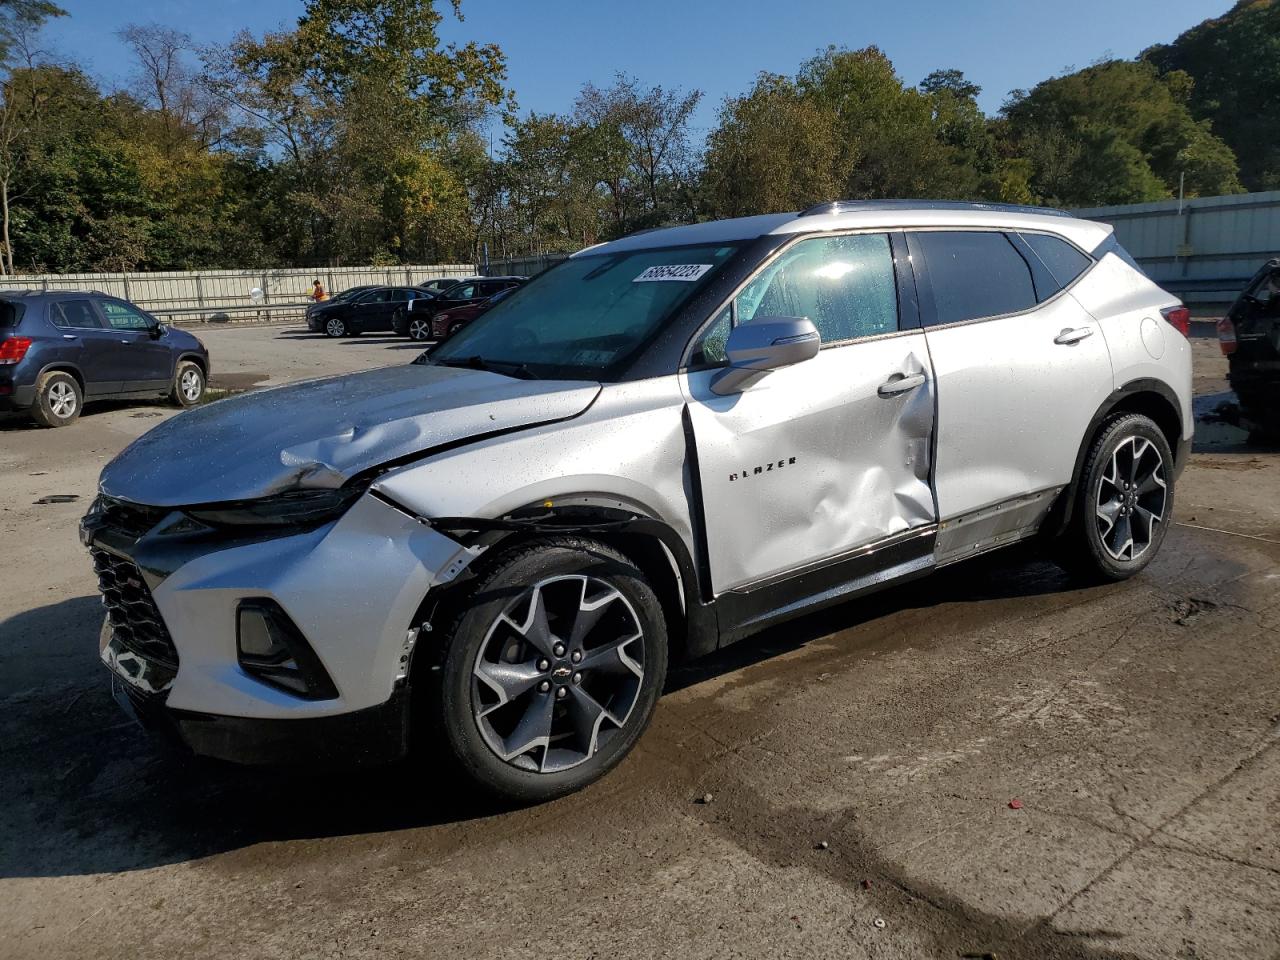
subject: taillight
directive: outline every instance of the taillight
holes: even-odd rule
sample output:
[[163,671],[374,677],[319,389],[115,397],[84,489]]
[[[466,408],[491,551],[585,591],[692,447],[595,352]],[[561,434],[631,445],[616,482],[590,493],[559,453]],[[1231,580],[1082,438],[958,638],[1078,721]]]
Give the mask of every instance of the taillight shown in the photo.
[[1190,337],[1190,309],[1183,305],[1167,308],[1161,311],[1166,320],[1185,337]]
[[1237,348],[1237,342],[1236,331],[1233,322],[1228,318],[1223,318],[1217,322],[1216,327],[1222,353],[1228,356],[1234,353]]
[[25,356],[33,342],[31,338],[23,337],[10,337],[0,342],[0,365],[10,365],[19,363]]

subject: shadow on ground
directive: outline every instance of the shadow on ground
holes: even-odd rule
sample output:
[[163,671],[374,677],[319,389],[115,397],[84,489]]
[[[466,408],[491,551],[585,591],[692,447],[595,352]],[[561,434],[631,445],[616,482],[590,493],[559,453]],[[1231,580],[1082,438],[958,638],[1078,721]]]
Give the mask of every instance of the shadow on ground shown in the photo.
[[[340,836],[461,822],[502,813],[509,809],[459,788],[461,781],[442,763],[408,762],[388,767],[336,770],[244,768],[193,758],[151,737],[127,720],[110,697],[107,674],[95,661],[99,609],[94,598],[84,597],[21,614],[0,624],[0,637],[26,637],[21,643],[0,645],[0,667],[11,673],[21,658],[42,662],[22,668],[38,684],[21,689],[17,679],[0,690],[0,783],[6,784],[6,819],[0,838],[0,877],[70,875],[140,869],[194,859],[267,841]],[[900,610],[948,603],[1020,598],[1070,589],[1068,581],[1053,565],[1007,553],[998,559],[980,560],[916,583],[795,621],[670,672],[668,693],[755,664],[842,630],[855,654],[891,644],[888,631],[874,629],[877,620]]]

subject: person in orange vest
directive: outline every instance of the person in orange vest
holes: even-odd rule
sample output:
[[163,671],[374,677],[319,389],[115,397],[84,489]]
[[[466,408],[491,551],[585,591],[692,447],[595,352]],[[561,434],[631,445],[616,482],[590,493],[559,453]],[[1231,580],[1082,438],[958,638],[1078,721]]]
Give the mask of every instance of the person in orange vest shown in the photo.
[[329,295],[324,289],[319,279],[313,279],[313,289],[310,298],[315,302],[321,302],[329,299]]

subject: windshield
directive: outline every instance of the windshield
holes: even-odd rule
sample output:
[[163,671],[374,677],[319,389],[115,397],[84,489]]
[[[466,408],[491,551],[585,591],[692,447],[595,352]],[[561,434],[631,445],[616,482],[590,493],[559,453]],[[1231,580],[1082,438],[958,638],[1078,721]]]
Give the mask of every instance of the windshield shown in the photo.
[[431,353],[430,363],[518,369],[522,375],[566,379],[609,379],[613,370],[637,354],[662,328],[669,317],[694,294],[703,288],[737,249],[737,245],[684,246],[578,256],[565,261],[521,287]]

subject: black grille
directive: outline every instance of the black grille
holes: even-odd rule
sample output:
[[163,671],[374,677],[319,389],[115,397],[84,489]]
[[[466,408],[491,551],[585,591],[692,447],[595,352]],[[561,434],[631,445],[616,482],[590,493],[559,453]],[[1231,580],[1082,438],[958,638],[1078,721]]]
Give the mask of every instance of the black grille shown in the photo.
[[115,639],[121,646],[143,658],[176,670],[178,665],[178,654],[149,589],[136,565],[124,558],[95,547],[91,552],[102,598]]
[[94,506],[97,518],[102,525],[125,534],[135,539],[147,533],[171,512],[171,508],[160,508],[140,505],[102,495]]

